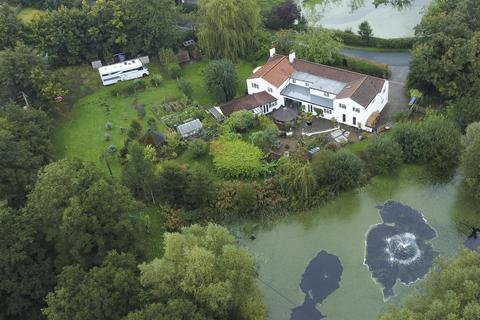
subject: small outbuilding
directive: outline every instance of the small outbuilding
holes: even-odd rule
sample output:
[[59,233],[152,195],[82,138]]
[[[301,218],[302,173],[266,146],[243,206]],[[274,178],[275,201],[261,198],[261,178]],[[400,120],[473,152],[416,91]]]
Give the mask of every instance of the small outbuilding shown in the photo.
[[288,107],[282,107],[272,112],[272,117],[276,123],[283,125],[292,123],[296,120],[298,115],[298,111],[296,109]]
[[198,119],[194,119],[178,126],[177,129],[178,133],[180,134],[182,138],[186,139],[203,134],[203,126],[200,120]]
[[150,145],[156,148],[158,148],[165,144],[166,144],[166,139],[164,135],[163,134],[152,129],[148,129],[146,133],[144,135],[139,141],[146,145]]

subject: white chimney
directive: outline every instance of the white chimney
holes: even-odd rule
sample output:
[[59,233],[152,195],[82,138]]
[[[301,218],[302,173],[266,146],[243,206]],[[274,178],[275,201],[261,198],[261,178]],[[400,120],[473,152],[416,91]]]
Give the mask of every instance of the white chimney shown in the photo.
[[293,52],[289,54],[289,62],[292,63],[293,63],[296,57],[295,54],[295,52]]
[[270,56],[270,58],[274,56],[276,52],[276,49],[275,48],[271,48],[269,52]]

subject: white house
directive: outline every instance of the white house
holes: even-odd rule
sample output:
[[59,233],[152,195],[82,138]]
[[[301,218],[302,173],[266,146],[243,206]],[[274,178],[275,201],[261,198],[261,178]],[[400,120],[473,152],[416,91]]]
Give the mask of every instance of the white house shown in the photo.
[[[375,120],[388,102],[389,84],[387,80],[350,71],[297,59],[294,52],[288,56],[276,55],[275,49],[271,49],[269,59],[266,64],[255,69],[252,76],[247,79],[248,95],[238,99],[234,102],[236,111],[242,108],[243,100],[252,102],[250,96],[262,96],[262,106],[258,105],[254,107],[250,106],[243,109],[252,109],[259,113],[267,114],[282,106],[299,106],[305,111],[326,119],[335,118],[337,122],[369,131],[373,130]],[[227,117],[231,111],[227,104],[216,108],[221,112]],[[268,107],[264,105],[268,99]],[[227,112],[222,112],[225,107]],[[277,100],[272,103],[273,99]]]

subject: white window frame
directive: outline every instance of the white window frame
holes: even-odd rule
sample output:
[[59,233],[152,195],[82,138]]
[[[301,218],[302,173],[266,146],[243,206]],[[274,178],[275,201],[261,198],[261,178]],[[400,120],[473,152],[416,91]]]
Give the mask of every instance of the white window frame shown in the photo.
[[347,108],[346,104],[344,104],[340,103],[339,106],[339,108],[343,109],[347,109]]

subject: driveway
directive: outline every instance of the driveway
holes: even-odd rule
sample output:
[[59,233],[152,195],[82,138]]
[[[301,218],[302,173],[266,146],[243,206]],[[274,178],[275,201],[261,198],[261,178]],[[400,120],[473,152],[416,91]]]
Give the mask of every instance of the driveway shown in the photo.
[[402,110],[408,110],[408,99],[405,95],[405,85],[409,70],[411,55],[409,52],[397,52],[367,51],[345,48],[340,51],[347,56],[362,58],[387,64],[391,74],[389,80],[390,83],[389,102],[382,112],[378,124],[380,126],[390,121],[393,114]]

